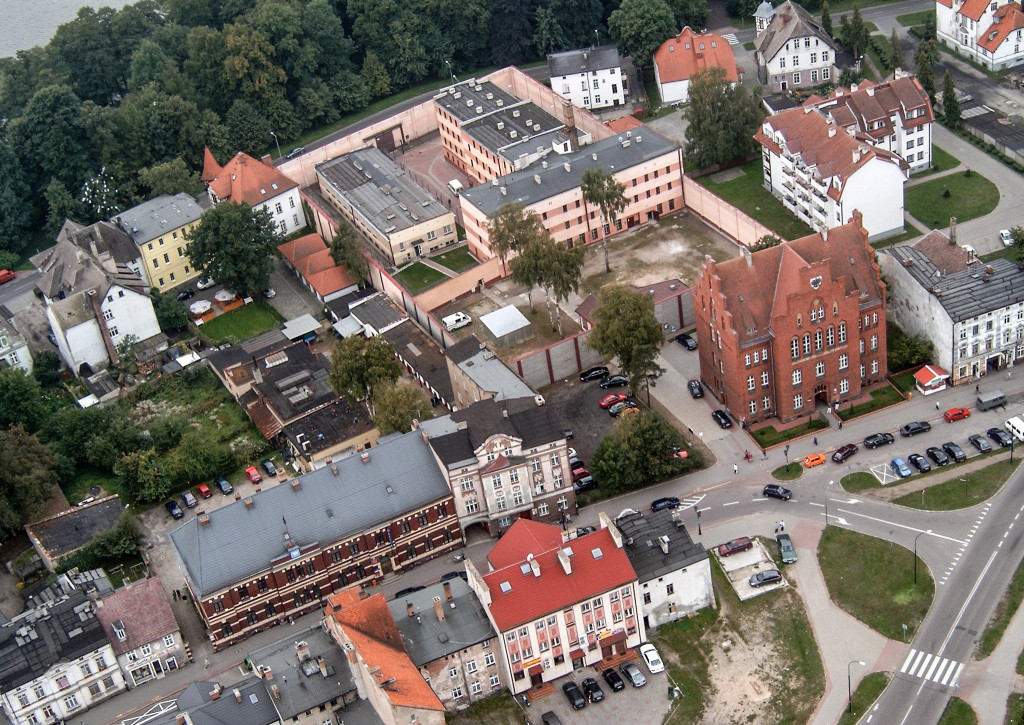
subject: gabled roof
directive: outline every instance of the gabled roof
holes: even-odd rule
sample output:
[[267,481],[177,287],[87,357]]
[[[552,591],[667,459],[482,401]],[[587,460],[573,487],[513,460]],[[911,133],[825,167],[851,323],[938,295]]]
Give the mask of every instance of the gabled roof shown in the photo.
[[501,569],[525,559],[528,554],[536,555],[560,546],[562,539],[562,533],[557,526],[526,519],[519,519],[499,540],[486,557],[492,569]]
[[711,33],[697,34],[687,25],[676,37],[666,40],[654,54],[654,63],[657,67],[660,81],[664,83],[688,80],[699,72],[712,67],[722,67],[725,71],[725,79],[730,82],[738,82],[738,77],[734,54],[730,45],[721,36]]
[[[183,193],[172,195],[161,195],[148,200],[115,216],[112,220],[140,246],[198,220],[204,211],[190,195]],[[177,244],[184,244],[184,240],[179,238]]]
[[950,374],[938,366],[927,364],[915,373],[914,377],[921,385],[926,387],[936,382],[950,377]]
[[255,207],[299,185],[272,166],[262,162],[242,152],[237,153],[222,167],[218,166],[209,149],[204,149],[204,169],[202,178],[219,201],[226,201],[246,204],[251,207]]
[[792,38],[816,37],[829,48],[836,50],[835,43],[825,31],[818,20],[811,16],[809,12],[791,0],[787,0],[775,9],[775,15],[762,33],[756,38],[757,49],[763,56],[766,63],[771,61]]
[[[119,655],[177,632],[179,628],[168,602],[168,597],[158,578],[154,577],[127,586],[104,597],[97,606],[96,614],[102,624],[116,655]],[[124,641],[120,640],[115,630],[116,622],[127,637]]]
[[978,45],[988,51],[994,53],[1013,31],[1024,28],[1024,15],[1020,2],[1014,2],[999,7],[994,14],[994,22],[978,41]]
[[[491,600],[489,611],[499,631],[503,632],[584,601],[637,580],[637,576],[624,552],[608,529],[604,528],[562,544],[560,527],[536,523],[554,530],[547,535],[552,539],[557,535],[559,541],[553,546],[538,553],[534,543],[525,540],[518,550],[508,546],[498,557],[514,562],[507,566],[483,575],[484,584],[488,587]],[[504,543],[515,529],[531,522],[525,519],[518,519],[491,553]],[[570,574],[566,572],[558,555],[568,556]]]
[[[624,550],[641,584],[679,570],[709,558],[707,551],[703,546],[692,541],[678,510],[663,509],[644,513],[634,513],[615,519],[615,525],[622,534],[624,541]],[[661,547],[661,537],[667,538],[667,554]]]
[[621,67],[621,61],[616,45],[606,45],[592,48],[571,50],[546,55],[551,77],[569,76],[584,73]]
[[[402,636],[410,658],[417,667],[456,653],[466,648],[493,638],[496,634],[477,596],[462,578],[456,577],[445,583],[435,583],[423,589],[392,600],[388,605],[396,625]],[[439,620],[436,611],[435,598],[439,598],[444,620]],[[413,606],[413,615],[409,615],[408,604]],[[452,598],[448,602],[449,591]]]
[[477,402],[443,417],[457,424],[458,430],[429,438],[429,442],[443,465],[452,466],[476,458],[475,451],[494,435],[503,435],[521,440],[523,449],[534,448],[564,439],[562,431],[546,406],[538,406],[532,396],[502,401],[490,398]]
[[957,13],[975,21],[979,21],[990,4],[990,0],[965,0],[957,12]]
[[68,218],[58,233],[55,245],[32,257],[31,261],[41,274],[36,286],[47,298],[54,299],[106,284],[115,276],[124,286],[145,292],[145,282],[126,265],[136,262],[140,256],[138,248],[129,235],[110,222],[101,221],[85,227]]
[[[805,101],[804,106],[813,106],[823,113],[830,115],[836,124],[845,127],[853,126],[875,138],[885,138],[893,133],[892,117],[897,116],[902,127],[921,125],[934,121],[934,115],[928,95],[914,75],[904,74],[899,77],[878,84],[865,80],[853,85],[850,89],[838,88],[826,99],[816,98]],[[908,119],[908,112],[922,110],[925,114]],[[881,128],[871,128],[881,122]]]
[[627,115],[620,118],[614,119],[606,122],[605,125],[616,134],[624,134],[625,132],[644,127],[644,124],[633,115]]

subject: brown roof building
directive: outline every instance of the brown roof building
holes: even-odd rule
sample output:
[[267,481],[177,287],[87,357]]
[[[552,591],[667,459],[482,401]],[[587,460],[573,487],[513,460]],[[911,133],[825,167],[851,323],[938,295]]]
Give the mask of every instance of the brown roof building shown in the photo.
[[736,83],[739,79],[738,70],[732,48],[729,43],[720,36],[712,33],[697,34],[687,25],[676,37],[666,40],[655,52],[653,58],[655,77],[663,103],[679,103],[688,101],[690,80],[697,74],[715,67],[723,68],[725,82]]
[[858,398],[866,386],[884,379],[886,372],[886,308],[884,283],[857,211],[850,222],[839,227],[720,263],[707,256],[694,292],[702,382],[740,422],[747,424],[773,417],[786,421],[813,414],[816,405],[837,405]]

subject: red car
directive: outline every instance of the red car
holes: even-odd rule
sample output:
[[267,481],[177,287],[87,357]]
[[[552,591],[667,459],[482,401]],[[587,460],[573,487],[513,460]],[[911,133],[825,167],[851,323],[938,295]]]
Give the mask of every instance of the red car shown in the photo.
[[747,550],[752,548],[752,541],[747,537],[741,537],[727,542],[718,547],[718,555],[724,557],[736,553]]
[[212,497],[212,492],[207,484],[202,483],[197,486],[197,492],[199,496],[205,499]]
[[572,470],[572,478],[573,482],[577,482],[583,478],[591,475],[589,471],[585,468],[580,468]]
[[262,477],[258,470],[253,466],[251,466],[247,468],[246,467],[245,472],[251,482],[256,483],[262,481]]
[[943,415],[946,422],[952,422],[970,417],[970,412],[966,409],[961,407],[948,409]]
[[5,283],[12,280],[16,277],[15,273],[9,270],[4,269],[0,269],[0,284]]
[[614,394],[609,394],[600,399],[599,404],[601,407],[606,409],[617,403],[627,400],[628,396],[622,393],[612,393]]

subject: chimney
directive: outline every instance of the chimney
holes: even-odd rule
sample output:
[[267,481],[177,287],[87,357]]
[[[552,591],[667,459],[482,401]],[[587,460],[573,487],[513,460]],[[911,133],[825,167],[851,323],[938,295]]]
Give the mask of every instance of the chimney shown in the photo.
[[301,488],[301,484],[300,479],[297,478],[292,480],[291,487],[292,485],[293,490],[298,490]]
[[204,515],[199,517],[199,522],[201,526],[208,526],[210,523],[210,519],[208,515]]
[[956,244],[957,228],[957,217],[950,217],[950,244]]
[[670,539],[667,535],[663,535],[659,537],[658,541],[663,554],[668,555],[669,551],[669,543]]
[[268,166],[273,167],[272,158],[270,154],[264,154],[261,158],[262,163]]
[[836,134],[837,130],[835,126],[831,124],[828,130],[828,136],[829,138],[833,138]]
[[[280,694],[278,686],[275,684],[271,686],[271,692],[274,699],[280,699]],[[240,698],[238,701],[241,702]]]
[[263,679],[268,680],[273,680],[273,674],[272,669],[268,666],[263,666],[262,670],[263,672]]
[[865,89],[870,98],[874,96],[874,87],[869,86]]
[[219,683],[215,683],[214,689],[209,692],[209,696],[210,700],[217,700],[221,695],[221,691],[222,689]]
[[443,622],[445,618],[443,607],[440,597],[435,596],[433,600],[435,613],[439,622]]
[[296,654],[300,662],[304,661],[310,657],[308,642],[304,641],[300,641],[295,643]]
[[539,174],[534,174],[533,178],[536,184],[540,185],[542,183],[541,178]]
[[563,101],[562,108],[563,113],[564,129],[569,138],[570,150],[574,152],[579,150],[579,146],[574,117],[573,107],[570,101]]
[[804,106],[803,108],[805,115],[811,112],[814,109],[810,106]]
[[318,667],[322,676],[322,677],[326,678],[328,676],[328,672],[326,663],[322,657],[318,657],[317,660]]
[[249,497],[245,499],[245,506],[248,510],[249,509],[253,508],[254,504],[253,498]]
[[367,451],[363,451],[361,454],[361,459],[364,464],[366,464],[370,462],[370,453]]
[[443,584],[443,588],[446,602],[452,602],[453,598],[450,582],[446,580]]
[[233,690],[233,694],[236,700],[236,702],[240,703],[242,702],[242,698],[240,690],[238,688],[234,688]]
[[565,549],[560,549],[557,555],[559,561],[566,575],[571,575],[572,571],[571,563],[568,555]]
[[351,649],[346,648],[346,656],[351,666],[357,664],[357,657],[355,651]]
[[741,251],[744,257],[746,264],[748,268],[753,268],[752,255],[750,251],[749,248],[742,248]]
[[415,606],[410,602],[406,602],[407,613],[407,617],[411,617],[415,616]]
[[852,150],[852,159],[853,163],[858,163],[861,156],[859,148]]
[[539,578],[541,575],[539,564],[534,558],[530,558],[529,563],[534,576],[534,577]]

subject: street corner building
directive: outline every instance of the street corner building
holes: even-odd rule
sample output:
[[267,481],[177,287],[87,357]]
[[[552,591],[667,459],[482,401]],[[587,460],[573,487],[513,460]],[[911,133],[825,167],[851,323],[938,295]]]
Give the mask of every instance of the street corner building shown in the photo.
[[830,406],[859,398],[867,387],[883,380],[886,374],[886,288],[858,210],[848,223],[819,233],[719,263],[707,256],[694,291],[694,310],[702,343],[699,349],[701,378],[706,386],[744,425],[774,417],[784,422],[813,413],[817,403]]

